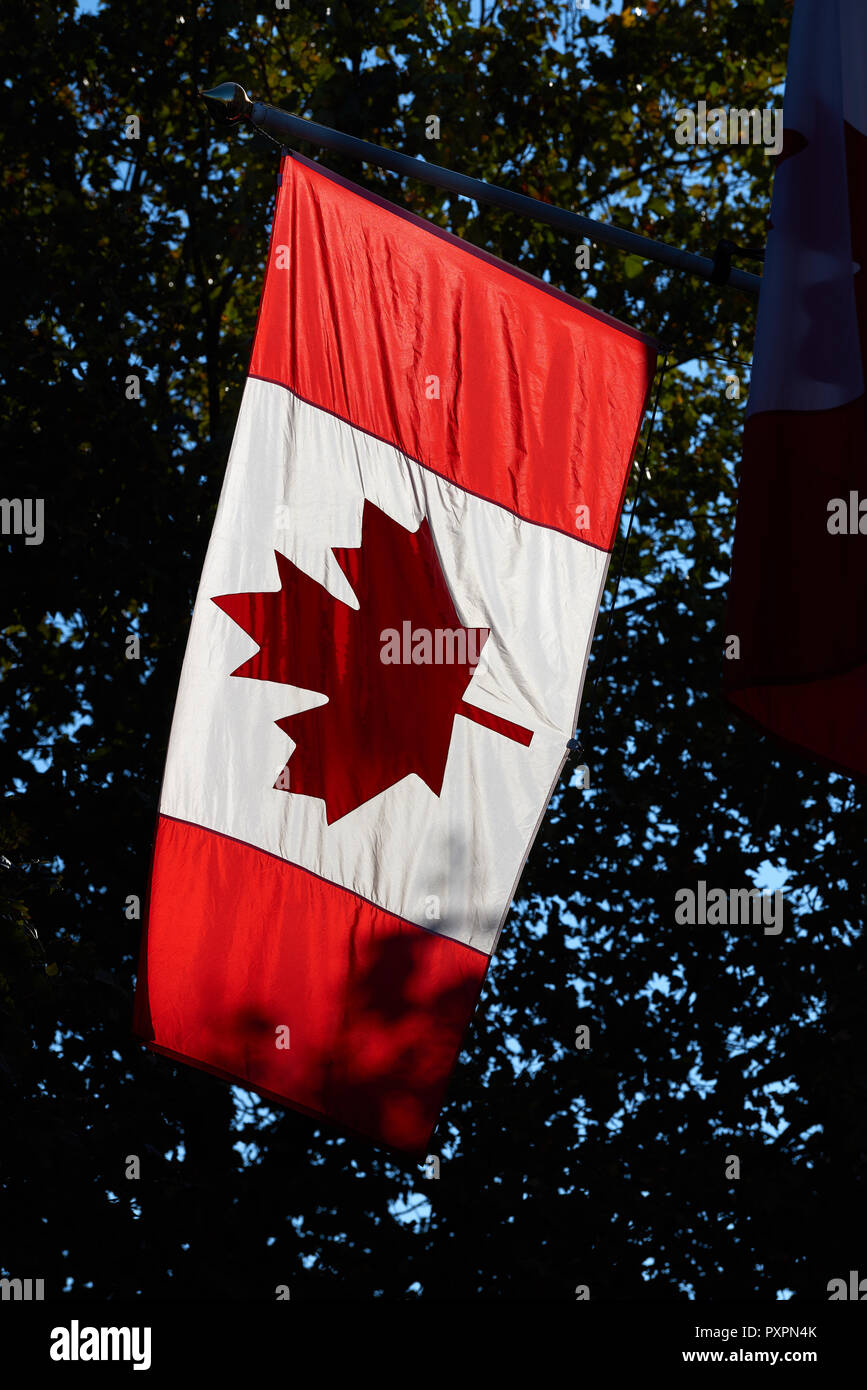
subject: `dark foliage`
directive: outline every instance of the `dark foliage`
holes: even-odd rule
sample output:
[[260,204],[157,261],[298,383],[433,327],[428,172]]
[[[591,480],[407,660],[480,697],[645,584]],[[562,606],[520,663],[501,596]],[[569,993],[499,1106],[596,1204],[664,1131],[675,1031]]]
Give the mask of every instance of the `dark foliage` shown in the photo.
[[[237,412],[255,318],[275,177],[274,149],[260,136],[221,137],[208,123],[196,90],[230,78],[302,115],[709,254],[723,235],[750,246],[764,241],[772,165],[762,148],[686,150],[673,142],[675,108],[702,98],[745,107],[779,101],[790,13],[784,0],[596,5],[590,13],[550,1],[400,0],[386,7],[317,3],[263,11],[247,1],[134,7],[111,0],[94,13],[39,0],[4,11],[0,239],[5,282],[2,362],[3,496],[45,498],[44,544],[2,538],[2,850],[12,865],[0,871],[0,1081],[3,1124],[0,1273],[47,1278],[49,1295],[268,1298],[284,1283],[296,1298],[572,1298],[579,1283],[600,1299],[824,1297],[826,1282],[862,1261],[865,1097],[864,799],[849,783],[779,751],[729,715],[720,697],[725,591],[754,306],[748,299],[594,247],[589,271],[556,233],[365,167],[331,166],[662,338],[692,363],[669,370],[606,659],[584,728],[591,789],[564,780],[536,843],[437,1133],[439,1180],[145,1051],[129,1036],[140,923],[124,915],[128,896],[144,896],[161,769],[191,608]],[[674,925],[674,891],[697,881],[748,887],[765,862],[787,875],[784,933]],[[424,139],[427,114],[441,117],[439,144]],[[741,1179],[726,1180],[726,1155],[740,1156]],[[726,372],[739,376],[741,399],[725,397]],[[130,1154],[142,1158],[141,1180],[125,1179]],[[574,1046],[579,1024],[590,1025],[590,1049]],[[141,399],[127,399],[128,376],[141,377]],[[126,659],[129,635],[140,637],[141,659]],[[125,139],[128,116],[140,118],[140,139]]]

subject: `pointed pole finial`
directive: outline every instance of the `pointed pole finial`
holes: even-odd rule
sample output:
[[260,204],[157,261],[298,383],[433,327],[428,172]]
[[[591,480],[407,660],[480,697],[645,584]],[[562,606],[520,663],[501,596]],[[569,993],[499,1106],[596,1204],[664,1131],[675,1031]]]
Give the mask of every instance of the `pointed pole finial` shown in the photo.
[[226,82],[210,90],[200,92],[214,121],[222,125],[232,125],[243,119],[249,119],[253,109],[253,104],[243,87],[236,83]]

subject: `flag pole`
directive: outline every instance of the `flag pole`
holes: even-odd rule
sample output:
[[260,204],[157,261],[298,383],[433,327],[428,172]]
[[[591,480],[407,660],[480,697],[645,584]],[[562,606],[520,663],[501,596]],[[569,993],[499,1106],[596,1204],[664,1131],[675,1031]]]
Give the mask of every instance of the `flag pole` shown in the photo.
[[469,198],[533,218],[573,237],[607,245],[720,285],[727,285],[753,295],[760,293],[761,277],[731,266],[731,256],[738,248],[728,240],[720,242],[714,259],[666,245],[629,230],[599,222],[579,214],[348,135],[259,101],[252,101],[240,84],[227,82],[201,94],[214,120],[228,127],[245,121],[262,130],[282,144],[299,139]]

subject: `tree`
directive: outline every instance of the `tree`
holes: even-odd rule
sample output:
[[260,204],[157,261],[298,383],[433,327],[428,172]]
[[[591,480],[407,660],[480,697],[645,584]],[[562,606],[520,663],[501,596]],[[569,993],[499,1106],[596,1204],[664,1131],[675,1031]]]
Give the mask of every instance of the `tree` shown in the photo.
[[[569,767],[532,855],[439,1125],[439,1179],[144,1051],[130,1038],[131,996],[159,783],[189,616],[237,412],[255,318],[275,177],[275,148],[260,135],[226,138],[208,125],[196,90],[237,79],[257,96],[348,131],[708,254],[723,235],[746,247],[764,243],[772,165],[760,146],[696,149],[675,144],[675,109],[700,98],[745,108],[781,100],[790,7],[782,0],[573,8],[547,0],[404,0],[372,13],[344,3],[261,13],[249,2],[135,10],[111,0],[93,13],[62,3],[11,8],[1,21],[6,65],[1,221],[8,319],[22,329],[3,351],[4,493],[46,503],[43,545],[4,536],[3,851],[12,865],[0,872],[0,1080],[7,1133],[0,1273],[46,1277],[49,1295],[270,1298],[282,1283],[298,1298],[521,1297],[572,1301],[580,1283],[597,1299],[825,1297],[826,1281],[852,1266],[851,1211],[864,1186],[863,891],[854,870],[866,830],[861,792],[778,749],[729,715],[720,698],[725,592],[754,303],[595,246],[586,270],[555,231],[330,157],[338,171],[657,336],[672,350],[604,665],[594,652],[591,701],[583,727],[592,785],[579,789]],[[676,925],[674,892],[699,880],[748,887],[765,861],[787,872],[784,933]],[[741,380],[740,400],[725,396],[726,372]],[[740,1157],[741,1178],[726,1177],[728,1155]]]

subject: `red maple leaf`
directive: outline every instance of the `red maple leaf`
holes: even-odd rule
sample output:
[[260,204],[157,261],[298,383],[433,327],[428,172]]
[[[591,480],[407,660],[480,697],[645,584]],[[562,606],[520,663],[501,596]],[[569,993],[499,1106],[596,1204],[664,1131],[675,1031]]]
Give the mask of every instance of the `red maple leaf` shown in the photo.
[[[362,546],[332,550],[359,603],[358,610],[335,598],[280,553],[274,551],[281,585],[277,591],[223,595],[212,600],[258,644],[258,651],[231,675],[278,682],[325,694],[329,703],[276,721],[297,745],[274,787],[324,800],[328,825],[408,775],[415,772],[436,795],[440,795],[455,717],[458,713],[526,746],[532,739],[531,731],[465,703],[463,698],[489,629],[467,629],[460,623],[440,565],[426,518],[412,533],[365,500],[362,517]],[[398,649],[385,639],[388,632],[399,636],[401,656],[428,654],[428,660],[383,660]]]

